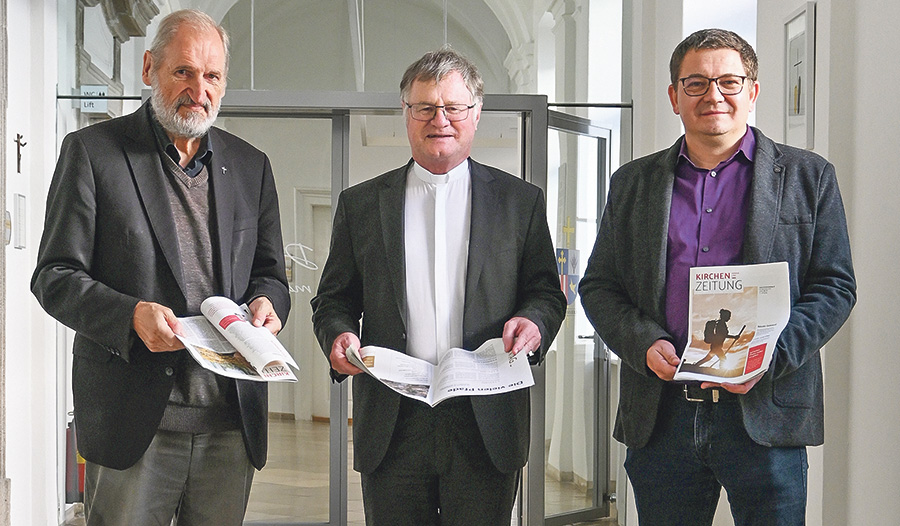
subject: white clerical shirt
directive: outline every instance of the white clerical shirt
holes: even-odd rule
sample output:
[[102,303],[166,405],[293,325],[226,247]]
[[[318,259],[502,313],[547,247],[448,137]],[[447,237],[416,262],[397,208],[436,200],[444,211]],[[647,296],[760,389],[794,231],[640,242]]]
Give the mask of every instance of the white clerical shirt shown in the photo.
[[433,174],[414,162],[407,177],[404,217],[407,312],[407,353],[435,364],[440,354],[453,347],[462,347],[463,316],[471,211],[471,183],[469,165],[468,159],[442,176]]

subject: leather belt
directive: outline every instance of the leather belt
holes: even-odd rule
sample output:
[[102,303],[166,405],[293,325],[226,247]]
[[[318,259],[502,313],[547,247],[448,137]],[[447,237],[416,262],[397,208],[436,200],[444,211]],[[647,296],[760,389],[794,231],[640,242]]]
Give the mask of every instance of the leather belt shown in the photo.
[[710,402],[714,403],[723,402],[733,402],[738,400],[738,395],[717,387],[702,389],[698,384],[674,384],[673,392],[677,391],[677,396],[691,402]]

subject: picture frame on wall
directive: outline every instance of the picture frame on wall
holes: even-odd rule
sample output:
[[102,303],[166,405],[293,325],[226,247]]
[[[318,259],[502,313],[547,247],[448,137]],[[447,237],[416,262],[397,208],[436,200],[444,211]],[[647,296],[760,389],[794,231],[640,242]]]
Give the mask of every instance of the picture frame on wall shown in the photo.
[[805,2],[803,6],[791,14],[784,23],[785,65],[785,87],[784,132],[785,143],[805,149],[814,149],[815,59],[815,2]]

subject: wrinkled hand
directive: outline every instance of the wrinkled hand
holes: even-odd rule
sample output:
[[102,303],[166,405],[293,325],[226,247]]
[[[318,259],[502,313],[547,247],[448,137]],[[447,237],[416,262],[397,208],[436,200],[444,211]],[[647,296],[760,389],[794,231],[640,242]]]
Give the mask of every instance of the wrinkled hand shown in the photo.
[[141,301],[135,307],[133,315],[133,327],[138,336],[151,352],[168,352],[183,349],[183,344],[176,338],[176,334],[183,334],[181,325],[173,311],[169,308],[157,303]]
[[741,384],[740,384],[705,382],[701,383],[701,388],[706,389],[706,388],[717,387],[724,389],[729,392],[736,394],[745,394],[756,385],[762,376],[762,373],[752,378]]
[[333,369],[339,373],[349,375],[355,375],[364,372],[350,363],[346,356],[346,349],[352,346],[358,350],[361,345],[357,336],[350,332],[346,332],[340,334],[333,342],[329,358]]
[[648,350],[646,356],[646,365],[661,379],[665,381],[672,381],[680,361],[673,345],[667,340],[660,339],[654,342]]
[[278,334],[282,328],[282,323],[274,309],[274,306],[268,298],[264,296],[260,296],[252,301],[248,306],[252,316],[251,321],[255,327],[265,327],[274,335]]
[[505,352],[511,352],[515,355],[523,351],[527,354],[539,350],[541,345],[541,336],[540,331],[536,324],[530,320],[524,317],[513,317],[505,323],[502,334],[502,339]]

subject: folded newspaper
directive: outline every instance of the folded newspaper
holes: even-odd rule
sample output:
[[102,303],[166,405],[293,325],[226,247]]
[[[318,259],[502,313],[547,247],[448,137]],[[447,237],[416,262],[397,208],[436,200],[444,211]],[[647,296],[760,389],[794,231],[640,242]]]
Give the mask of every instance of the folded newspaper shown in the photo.
[[298,368],[296,362],[275,336],[266,327],[256,327],[251,323],[252,317],[246,304],[239,306],[229,298],[213,296],[203,301],[201,305],[202,316],[179,318],[185,335],[177,335],[191,356],[204,368],[222,376],[259,381],[297,382],[297,378],[287,365]]
[[388,387],[404,396],[425,402],[433,407],[445,399],[458,396],[488,395],[508,392],[533,386],[534,382],[527,356],[523,353],[515,354],[505,352],[501,337],[487,341],[474,351],[454,348],[440,354],[437,365],[388,348],[368,346],[357,349],[353,347],[347,349],[347,358],[355,366],[379,380]]
[[737,266],[691,267],[688,342],[674,377],[676,381],[698,381],[739,384],[765,372],[769,367],[778,338],[788,322],[791,309],[788,267],[787,262]]

